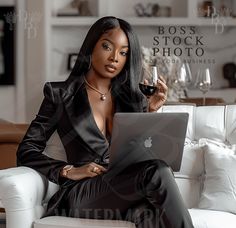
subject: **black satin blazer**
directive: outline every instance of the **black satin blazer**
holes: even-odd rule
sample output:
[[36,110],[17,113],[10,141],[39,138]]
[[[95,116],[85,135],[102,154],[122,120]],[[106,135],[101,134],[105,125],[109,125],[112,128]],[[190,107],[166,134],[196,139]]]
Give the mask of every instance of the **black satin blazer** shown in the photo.
[[[104,162],[108,157],[108,151],[109,143],[97,126],[92,113],[84,83],[83,77],[76,77],[68,83],[68,81],[46,83],[44,87],[44,99],[36,117],[31,123],[23,139],[18,148],[17,155],[17,164],[30,167],[36,170],[47,177],[51,181],[62,186],[69,180],[59,176],[60,171],[65,165],[70,164],[77,166],[83,165],[93,161],[99,164],[104,164]],[[55,130],[57,130],[66,152],[68,163],[50,158],[43,154],[47,141]],[[112,90],[112,96],[115,97],[115,112],[128,112],[132,111],[128,104],[130,104],[130,101],[126,102],[125,99],[120,99]],[[139,106],[135,111],[145,111],[146,107],[146,103],[144,99],[140,99]]]

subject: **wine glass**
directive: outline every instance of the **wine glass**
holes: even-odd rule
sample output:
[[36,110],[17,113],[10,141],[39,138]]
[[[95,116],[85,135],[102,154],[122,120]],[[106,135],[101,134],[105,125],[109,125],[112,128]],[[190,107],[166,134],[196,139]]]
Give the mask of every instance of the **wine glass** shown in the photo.
[[181,97],[181,92],[183,91],[186,98],[187,96],[187,87],[189,86],[192,81],[192,76],[190,68],[188,63],[183,63],[179,68],[176,74],[176,76],[174,80],[174,83],[178,91],[179,100]]
[[203,105],[207,104],[206,103],[206,94],[210,89],[212,84],[211,79],[210,72],[209,68],[204,68],[206,69],[202,69],[198,70],[196,80],[196,86],[203,94]]
[[149,98],[151,96],[157,91],[156,82],[157,84],[158,76],[157,67],[153,65],[148,65],[143,67],[141,82],[139,83],[139,87],[142,93]]

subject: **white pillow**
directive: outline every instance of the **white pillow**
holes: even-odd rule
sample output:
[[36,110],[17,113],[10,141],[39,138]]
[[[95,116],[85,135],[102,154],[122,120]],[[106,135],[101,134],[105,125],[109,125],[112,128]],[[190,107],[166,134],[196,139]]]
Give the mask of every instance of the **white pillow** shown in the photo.
[[183,156],[180,170],[179,172],[175,172],[175,175],[185,175],[189,177],[190,178],[198,178],[202,175],[204,171],[203,152],[203,146],[199,146],[199,145],[197,142],[196,144],[192,143],[186,143],[184,147]]
[[200,199],[199,208],[216,210],[230,212],[236,214],[236,156],[234,151],[230,149],[221,147],[214,145],[206,145],[204,148],[205,173],[205,177],[203,189]]

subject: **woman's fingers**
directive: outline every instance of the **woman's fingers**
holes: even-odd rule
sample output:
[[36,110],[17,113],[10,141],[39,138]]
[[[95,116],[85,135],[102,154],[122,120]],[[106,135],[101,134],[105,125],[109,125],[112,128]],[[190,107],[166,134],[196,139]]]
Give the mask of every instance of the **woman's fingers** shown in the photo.
[[167,97],[165,93],[159,93],[158,96],[160,100],[165,101],[166,101]]
[[159,92],[167,93],[168,89],[168,87],[167,87],[165,79],[161,76],[160,75],[158,82]]
[[166,83],[166,81],[163,76],[160,75],[159,78],[160,82],[161,80],[165,85]]
[[149,102],[149,111],[151,112],[156,111],[166,102],[167,98],[167,96],[168,88],[166,84],[166,80],[161,76],[159,76],[159,79],[158,79],[156,84],[154,85],[158,88],[157,90],[154,94],[154,95],[150,97]]
[[148,85],[149,84],[147,79],[144,79],[143,83],[144,85]]
[[70,179],[75,180],[79,180],[90,177],[94,177],[98,175],[102,174],[107,171],[104,167],[93,162],[90,163],[79,167],[75,167],[69,172],[68,173],[67,177]]
[[94,167],[96,167],[102,171],[105,172],[108,170],[106,169],[102,166],[96,163],[92,162],[92,163],[89,164],[92,165]]
[[96,163],[93,162],[89,164],[89,171],[92,175],[93,176],[99,175],[107,171],[103,166],[99,165]]

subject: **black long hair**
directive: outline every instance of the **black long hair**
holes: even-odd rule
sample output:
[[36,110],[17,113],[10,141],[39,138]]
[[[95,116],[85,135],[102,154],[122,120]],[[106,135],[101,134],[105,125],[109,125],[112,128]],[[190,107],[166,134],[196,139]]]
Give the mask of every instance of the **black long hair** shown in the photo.
[[138,111],[138,107],[141,99],[143,98],[138,87],[138,83],[140,80],[141,71],[142,67],[142,60],[140,46],[136,33],[133,30],[130,24],[122,19],[111,16],[107,16],[101,18],[94,23],[89,30],[87,34],[79,52],[78,57],[73,68],[71,73],[68,79],[72,79],[75,77],[80,77],[86,74],[89,69],[90,65],[91,57],[93,50],[96,44],[102,35],[109,30],[119,27],[123,30],[126,35],[128,39],[129,45],[128,57],[125,65],[121,72],[116,77],[112,79],[112,89],[113,95],[120,99],[131,107],[132,105],[132,110]]

